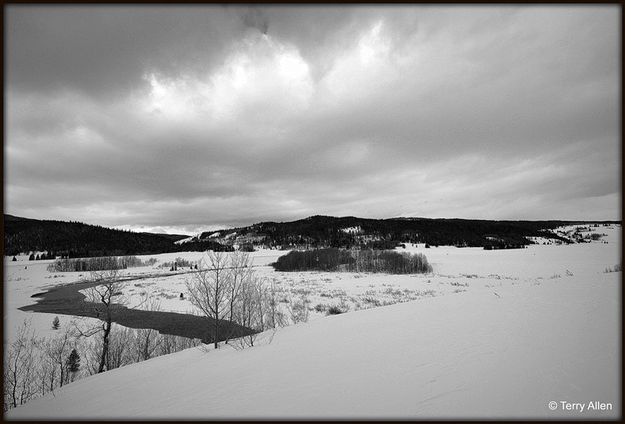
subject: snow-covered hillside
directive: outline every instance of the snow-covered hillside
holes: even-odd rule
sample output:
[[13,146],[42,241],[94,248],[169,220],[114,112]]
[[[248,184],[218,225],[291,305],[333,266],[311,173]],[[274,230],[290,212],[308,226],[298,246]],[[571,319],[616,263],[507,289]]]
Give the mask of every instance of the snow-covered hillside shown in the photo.
[[[8,413],[8,418],[173,418],[405,418],[612,418],[620,416],[619,372],[620,366],[620,273],[606,273],[594,267],[573,276],[489,287],[457,295],[442,296],[333,316],[278,330],[271,343],[267,334],[258,346],[241,351],[228,348],[206,351],[196,348],[114,370],[76,382]],[[593,400],[612,404],[612,411],[564,411],[559,403],[555,412],[548,408],[549,401],[589,402]]]
[[199,233],[194,235],[174,242],[175,244],[179,245],[190,242],[199,240],[201,233]]

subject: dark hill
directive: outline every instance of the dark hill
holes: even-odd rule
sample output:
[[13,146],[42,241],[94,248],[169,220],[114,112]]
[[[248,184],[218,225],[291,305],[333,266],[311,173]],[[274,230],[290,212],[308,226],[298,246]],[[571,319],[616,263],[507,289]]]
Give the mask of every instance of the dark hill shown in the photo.
[[190,237],[187,235],[170,234],[162,233],[145,233],[145,232],[141,234],[151,234],[163,237],[172,241],[174,242]]
[[[388,249],[405,242],[424,243],[432,246],[449,245],[464,247],[507,248],[522,247],[531,243],[527,237],[540,236],[568,243],[573,241],[549,231],[563,225],[601,224],[605,221],[506,221],[414,218],[367,219],[350,216],[346,217],[315,216],[290,222],[263,222],[245,227],[203,233],[199,240],[178,244],[174,243],[187,236],[161,234],[139,233],[74,222],[39,220],[4,215],[4,243],[5,255],[36,251],[47,251],[55,255],[74,257],[151,254],[182,251],[233,250],[232,245],[262,245],[270,247],[291,247],[322,248],[327,247]],[[220,233],[215,237],[209,237],[215,233]]]
[[[549,231],[559,226],[594,223],[587,221],[509,221],[450,219],[411,218],[369,219],[350,216],[346,217],[317,216],[289,222],[264,222],[245,227],[226,230],[221,230],[219,240],[225,240],[228,234],[236,233],[238,240],[250,239],[250,235],[261,241],[255,243],[273,246],[302,246],[319,248],[324,247],[356,247],[391,248],[402,242],[419,242],[434,246],[441,245],[450,245],[462,247],[478,247],[495,248],[518,247],[531,244],[527,237],[540,236],[568,243],[572,241]],[[203,233],[202,238],[207,237],[209,233]]]
[[55,255],[74,257],[83,257],[117,255],[153,254],[186,250],[205,250],[209,248],[219,249],[224,247],[212,241],[181,246],[173,243],[188,236],[139,233],[123,230],[118,230],[76,222],[69,222],[50,220],[40,220],[17,217],[4,214],[4,255],[13,255],[35,251],[48,251]]

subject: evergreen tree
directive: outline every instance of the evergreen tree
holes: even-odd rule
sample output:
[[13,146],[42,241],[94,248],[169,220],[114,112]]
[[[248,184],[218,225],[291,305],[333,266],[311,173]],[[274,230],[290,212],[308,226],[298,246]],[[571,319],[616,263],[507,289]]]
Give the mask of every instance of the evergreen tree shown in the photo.
[[80,367],[80,357],[76,349],[73,349],[70,354],[66,361],[66,366],[67,370],[71,376],[71,380],[73,381],[76,374],[79,371]]
[[57,315],[53,320],[52,323],[52,328],[55,330],[59,329],[60,325],[60,321]]
[[29,257],[29,259],[30,261],[35,260],[35,256],[34,253],[31,253]]
[[12,261],[17,261],[16,257],[14,256],[13,255]]

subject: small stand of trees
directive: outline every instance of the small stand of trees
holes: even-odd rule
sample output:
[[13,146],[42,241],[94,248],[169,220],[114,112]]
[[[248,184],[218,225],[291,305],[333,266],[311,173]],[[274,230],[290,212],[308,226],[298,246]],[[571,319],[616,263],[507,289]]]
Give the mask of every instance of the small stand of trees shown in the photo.
[[256,276],[251,266],[251,261],[248,254],[238,251],[229,255],[219,252],[208,251],[206,260],[201,260],[199,272],[193,274],[192,279],[187,281],[186,285],[191,303],[204,315],[211,318],[211,330],[214,347],[218,348],[221,341],[229,342],[235,334],[225,331],[224,321],[228,320],[253,331],[236,339],[239,346],[244,347],[253,345],[258,333],[269,329],[275,329],[284,323],[284,316],[279,310],[274,288],[264,280]]
[[[53,391],[62,386],[84,377],[98,373],[100,369],[104,341],[102,337],[84,337],[85,332],[79,329],[80,323],[74,322],[64,326],[62,330],[49,337],[38,337],[33,330],[29,321],[24,321],[11,342],[5,346],[4,365],[4,411],[24,404],[33,399]],[[105,371],[117,368],[153,357],[171,353],[199,345],[199,340],[177,336],[160,334],[154,331],[147,336],[145,332],[113,324],[107,339],[108,346],[105,359]],[[144,354],[147,345],[149,355]]]
[[82,272],[101,271],[125,269],[131,267],[135,267],[152,265],[157,261],[154,257],[144,261],[135,256],[110,256],[106,257],[81,258],[73,259],[58,259],[47,267],[49,272]]
[[411,254],[403,252],[376,250],[348,250],[332,248],[303,251],[293,251],[279,258],[273,265],[277,271],[305,271],[309,270],[328,271],[373,272],[384,272],[394,274],[411,274],[432,272],[432,268],[423,254],[419,253]]
[[44,260],[55,259],[55,254],[51,252],[44,252],[40,254],[31,253],[29,256],[29,261],[36,260]]
[[176,270],[179,268],[177,267],[184,268],[191,268],[195,265],[194,262],[192,262],[180,257],[177,257],[174,261],[170,262],[165,262],[160,265],[160,268],[170,268],[170,270]]
[[72,381],[80,370],[80,359],[76,346],[75,334],[70,327],[55,337],[47,338],[39,338],[32,329],[29,321],[25,321],[18,329],[14,340],[6,347],[4,362],[4,411],[26,403],[33,398],[47,393]]

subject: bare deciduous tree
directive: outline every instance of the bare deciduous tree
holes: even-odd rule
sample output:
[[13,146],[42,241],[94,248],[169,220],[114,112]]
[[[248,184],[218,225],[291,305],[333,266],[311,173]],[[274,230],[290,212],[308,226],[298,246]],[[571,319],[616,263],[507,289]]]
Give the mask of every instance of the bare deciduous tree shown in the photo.
[[5,353],[4,364],[4,409],[6,410],[12,407],[16,407],[28,401],[35,394],[35,374],[34,359],[35,337],[29,321],[25,320],[23,324],[18,328],[15,341],[10,344],[8,349]]
[[250,256],[246,253],[236,252],[229,255],[222,253],[208,252],[208,261],[202,261],[202,269],[194,277],[193,281],[187,281],[187,287],[191,303],[205,315],[214,320],[213,336],[216,349],[220,338],[228,340],[234,335],[233,331],[224,333],[221,320],[228,319],[232,322],[253,331],[245,336],[236,339],[235,345],[243,347],[253,346],[258,333],[271,328],[275,329],[286,324],[284,316],[279,309],[279,303],[276,296],[275,283],[269,284],[263,279],[257,277],[252,268]]
[[284,314],[279,309],[279,304],[274,280],[269,284],[266,279],[259,277],[251,271],[242,282],[240,294],[239,298],[235,304],[235,312],[233,316],[234,322],[254,331],[237,339],[237,345],[243,348],[253,346],[259,333],[271,329],[275,330],[279,327],[286,325]]
[[[139,329],[135,331],[134,345],[137,361],[140,361],[149,359],[155,355],[155,353],[162,343],[162,339],[158,331],[150,328],[146,328],[144,329]],[[157,298],[146,295],[145,299],[141,303],[140,308],[149,311],[160,311],[161,307],[160,302]]]
[[[109,370],[121,367],[134,362],[134,359],[132,358],[131,345],[134,337],[132,329],[116,325],[113,325],[113,328],[109,337],[109,342],[108,355],[106,367]],[[99,348],[98,352],[102,350]]]
[[249,346],[253,346],[256,339],[257,333],[264,330],[263,301],[263,296],[264,292],[263,281],[252,275],[248,275],[241,286],[240,296],[233,309],[233,318],[237,323],[254,331],[254,332],[239,338],[238,343],[241,347]]
[[219,347],[221,320],[229,316],[229,297],[231,288],[232,274],[228,266],[228,258],[224,253],[209,251],[207,255],[208,261],[201,259],[199,272],[195,273],[192,281],[187,281],[186,285],[191,303],[205,315],[213,320],[213,341],[215,349]]
[[[252,273],[251,262],[249,254],[240,251],[236,251],[230,255],[230,266],[229,268],[231,276],[229,291],[229,319],[232,323],[236,321],[235,315],[236,305],[247,281],[251,278]],[[226,343],[228,343],[230,337],[233,335],[234,327],[231,327],[232,330],[227,334]]]
[[38,391],[42,394],[40,395],[45,395],[49,391],[53,390],[54,386],[51,390],[49,386],[53,386],[54,379],[54,368],[49,362],[49,360],[46,354],[38,350],[37,355],[37,362],[39,363],[39,367],[37,371],[37,377]]
[[277,298],[278,291],[276,287],[275,279],[266,287],[265,294],[265,304],[267,328],[271,328],[275,329],[279,327],[283,327],[288,324],[284,313],[280,310],[278,296]]
[[[69,382],[69,376],[66,365],[66,360],[72,350],[75,346],[74,340],[76,335],[71,328],[67,328],[60,336],[40,341],[41,347],[49,362],[50,391],[54,390],[56,380],[61,387]],[[58,381],[56,378],[58,375]]]
[[[122,293],[125,283],[119,279],[118,270],[107,270],[109,271],[92,272],[91,277],[94,282],[98,284],[87,289],[87,302],[89,302],[89,307],[93,308],[97,318],[104,322],[102,324],[91,328],[85,331],[80,330],[80,335],[88,337],[98,333],[102,333],[102,348],[98,368],[98,373],[104,372],[107,362],[109,347],[109,336],[111,332],[113,319],[112,319],[116,304],[120,305],[125,303]],[[117,299],[113,303],[114,297]]]

